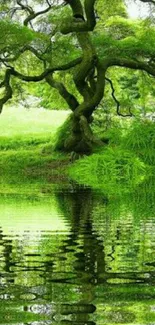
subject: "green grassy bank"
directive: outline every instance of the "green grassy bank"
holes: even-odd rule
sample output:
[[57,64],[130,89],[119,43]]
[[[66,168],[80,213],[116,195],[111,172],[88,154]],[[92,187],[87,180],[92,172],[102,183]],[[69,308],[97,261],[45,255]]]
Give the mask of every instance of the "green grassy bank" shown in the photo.
[[70,155],[52,151],[58,128],[63,124],[68,115],[68,111],[50,111],[37,108],[27,109],[22,107],[12,108],[6,107],[0,118],[0,127],[1,131],[0,142],[0,173],[1,193],[11,192],[32,191],[40,189],[42,193],[48,191],[49,184],[64,185],[69,184],[68,180],[71,179],[83,185],[90,186],[96,190],[101,190],[108,194],[112,195],[116,193],[128,192],[130,188],[138,186],[150,175],[154,175],[155,157],[155,123],[134,121],[130,126],[118,122],[111,130],[104,131],[100,130],[100,137],[104,139],[109,139],[109,143],[100,148],[96,148],[96,152],[92,155],[88,157],[84,157],[71,164],[70,159]]
[[[112,128],[105,131],[100,130],[99,135],[102,139],[109,139],[109,142],[101,148],[96,150],[93,155],[80,159],[80,161],[76,161],[70,169],[69,172],[70,177],[81,184],[86,184],[96,190],[99,190],[111,195],[128,193],[144,182],[149,178],[155,180],[155,123],[146,120],[140,121],[135,119],[130,122],[126,120],[123,121],[119,120],[114,124]],[[154,180],[150,182],[154,185]]]

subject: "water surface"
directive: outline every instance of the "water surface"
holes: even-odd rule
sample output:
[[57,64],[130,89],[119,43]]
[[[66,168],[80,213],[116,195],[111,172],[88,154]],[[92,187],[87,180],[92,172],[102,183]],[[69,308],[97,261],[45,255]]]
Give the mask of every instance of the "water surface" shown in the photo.
[[108,198],[101,194],[94,193],[89,189],[84,189],[71,187],[70,190],[59,191],[33,197],[28,195],[1,195],[0,200],[0,324],[36,325],[55,324],[75,324],[79,325],[94,324],[151,324],[155,324],[155,228],[154,197],[146,193],[147,189],[140,190],[129,197],[113,198]]

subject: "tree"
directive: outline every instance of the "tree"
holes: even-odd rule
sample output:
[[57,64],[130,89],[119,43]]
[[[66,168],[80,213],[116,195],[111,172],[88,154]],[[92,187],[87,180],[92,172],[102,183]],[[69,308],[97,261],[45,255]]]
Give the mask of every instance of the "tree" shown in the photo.
[[[66,0],[63,2],[59,0],[18,0],[6,1],[0,0],[1,12],[1,18],[0,23],[2,32],[0,46],[0,63],[4,76],[0,85],[4,92],[0,100],[0,111],[3,106],[13,95],[13,82],[14,78],[23,82],[39,82],[44,80],[53,88],[57,89],[61,97],[65,100],[72,112],[69,122],[69,133],[62,143],[62,149],[66,151],[73,151],[81,153],[90,153],[96,140],[91,130],[92,114],[97,108],[104,96],[106,81],[110,84],[114,100],[114,87],[111,79],[107,78],[108,68],[115,67],[125,67],[134,70],[141,70],[152,76],[155,76],[155,49],[154,45],[155,29],[153,19],[146,19],[134,22],[127,17],[127,13],[125,5],[125,1],[103,0]],[[72,92],[66,86],[61,77],[62,73],[70,73],[72,80]],[[153,5],[155,1],[138,0]],[[119,108],[117,104],[117,113],[121,115]],[[127,115],[131,115],[130,111]]]

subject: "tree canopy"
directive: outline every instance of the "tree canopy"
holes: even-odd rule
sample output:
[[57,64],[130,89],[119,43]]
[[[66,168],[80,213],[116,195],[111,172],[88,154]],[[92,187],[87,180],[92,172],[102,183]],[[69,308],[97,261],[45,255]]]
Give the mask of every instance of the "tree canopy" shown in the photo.
[[[4,104],[13,96],[16,80],[29,83],[45,81],[52,88],[56,89],[61,97],[72,111],[69,132],[62,145],[62,149],[69,151],[90,153],[93,145],[96,141],[90,126],[93,120],[92,116],[105,95],[105,86],[108,82],[111,89],[111,93],[117,107],[117,114],[121,115],[119,108],[119,103],[115,96],[115,91],[113,81],[109,76],[109,69],[113,67],[126,68],[136,71],[143,71],[149,76],[155,76],[155,27],[153,15],[155,0],[137,0],[137,3],[147,3],[153,13],[148,18],[133,20],[128,16],[127,6],[130,6],[131,0],[67,0],[63,1],[57,0],[0,0],[0,7],[0,64],[1,68],[0,79],[1,96],[0,101],[0,112]],[[64,76],[68,75],[69,81],[67,85]],[[129,111],[124,116],[131,116],[133,112]],[[129,82],[126,88],[131,87],[134,82]],[[118,72],[114,71],[113,76]]]

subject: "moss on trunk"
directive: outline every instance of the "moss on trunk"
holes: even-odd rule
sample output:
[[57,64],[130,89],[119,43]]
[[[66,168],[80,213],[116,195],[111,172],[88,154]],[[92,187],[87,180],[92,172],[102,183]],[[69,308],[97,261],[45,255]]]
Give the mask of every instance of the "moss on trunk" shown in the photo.
[[94,145],[98,144],[99,145],[103,145],[103,143],[97,139],[96,138],[93,133],[90,126],[89,122],[87,120],[83,115],[78,119],[73,115],[75,114],[71,114],[67,120],[65,122],[59,129],[56,136],[56,142],[55,140],[54,150],[59,150],[67,152],[75,152],[81,154],[88,154],[92,153]]

